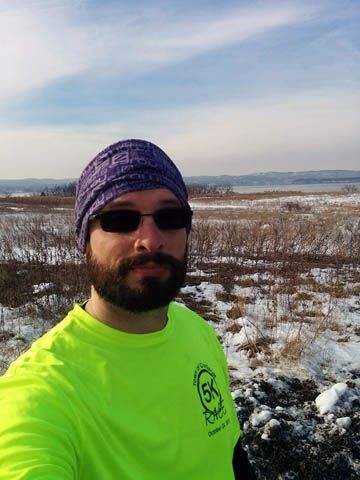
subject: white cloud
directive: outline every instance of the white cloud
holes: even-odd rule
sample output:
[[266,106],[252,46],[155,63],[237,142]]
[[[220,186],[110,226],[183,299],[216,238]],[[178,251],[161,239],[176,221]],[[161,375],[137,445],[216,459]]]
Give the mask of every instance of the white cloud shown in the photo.
[[292,98],[286,97],[244,105],[217,104],[206,108],[192,108],[166,112],[145,112],[138,117],[128,118],[123,124],[104,125],[88,128],[73,126],[62,128],[22,128],[3,130],[0,143],[0,155],[1,161],[0,178],[47,177],[77,177],[90,159],[106,146],[118,140],[128,138],[145,138],[158,144],[171,156],[185,175],[243,174],[268,170],[291,171],[326,169],[359,169],[360,148],[358,143],[360,95],[339,93],[335,96],[330,92],[301,93]]
[[86,2],[55,1],[15,1],[11,4],[7,2],[0,3],[0,62],[2,69],[0,80],[0,99],[4,100],[26,93],[67,76],[74,76],[86,71],[92,76],[105,75],[120,76],[137,73],[182,61],[211,50],[233,44],[282,26],[295,24],[309,19],[313,12],[312,8],[301,6],[278,6],[274,3],[259,7],[228,9],[220,13],[216,11],[194,19],[191,12],[188,18],[175,19],[164,13],[149,7],[149,11],[137,11],[135,7],[126,9],[119,4],[112,12],[93,19],[86,13]]

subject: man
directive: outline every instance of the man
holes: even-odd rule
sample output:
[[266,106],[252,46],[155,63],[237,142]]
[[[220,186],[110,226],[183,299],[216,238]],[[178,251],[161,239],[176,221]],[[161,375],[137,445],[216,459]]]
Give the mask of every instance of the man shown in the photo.
[[113,479],[160,480],[251,478],[251,468],[238,442],[240,431],[228,384],[228,377],[224,355],[212,329],[196,314],[171,302],[185,279],[187,243],[192,214],[181,174],[167,155],[155,145],[141,140],[127,140],[111,145],[94,158],[83,172],[78,182],[75,216],[79,249],[86,257],[91,289],[90,299],[72,310],[63,321],[40,339],[12,365],[0,381],[0,479],[103,480]]

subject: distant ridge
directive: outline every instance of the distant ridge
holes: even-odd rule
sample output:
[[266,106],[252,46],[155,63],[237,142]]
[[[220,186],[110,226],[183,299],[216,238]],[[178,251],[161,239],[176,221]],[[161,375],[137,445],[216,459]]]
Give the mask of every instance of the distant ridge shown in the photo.
[[[288,172],[265,172],[236,176],[229,175],[209,176],[196,176],[184,177],[185,183],[190,184],[213,185],[221,186],[225,185],[238,186],[254,186],[289,185],[337,183],[360,183],[360,170],[356,171],[352,170],[320,170],[318,171]],[[0,193],[39,193],[48,189],[52,189],[55,185],[62,185],[71,183],[76,181],[76,178],[59,179],[45,178],[47,179],[27,178],[26,179],[0,180]]]
[[0,193],[39,193],[48,189],[52,189],[55,185],[59,185],[59,186],[71,183],[78,180],[76,178],[58,179],[44,178],[46,179],[29,178],[25,178],[27,179],[0,180]]
[[289,172],[267,172],[257,173],[239,176],[224,175],[216,176],[199,176],[185,177],[185,182],[189,184],[194,183],[205,185],[212,185],[251,186],[291,185],[312,184],[337,183],[355,183],[360,182],[360,171],[346,170],[321,170],[317,171]]

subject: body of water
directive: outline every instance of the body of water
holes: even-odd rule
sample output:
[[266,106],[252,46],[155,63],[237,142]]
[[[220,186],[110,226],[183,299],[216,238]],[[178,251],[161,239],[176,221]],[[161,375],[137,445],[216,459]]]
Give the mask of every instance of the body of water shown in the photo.
[[[275,185],[253,186],[234,186],[233,191],[237,193],[254,193],[274,191],[296,191],[309,193],[320,192],[332,192],[330,191],[341,192],[345,185],[351,185],[356,187],[360,191],[360,183],[350,183],[346,182],[344,183],[315,184],[293,185]],[[31,193],[19,192],[14,193],[9,193],[11,194],[0,193],[0,197],[7,196],[13,197],[14,196],[26,196],[37,195],[33,192]],[[36,194],[39,195],[40,193]]]
[[257,186],[234,186],[233,188],[234,192],[241,193],[254,193],[274,191],[296,191],[309,193],[322,192],[329,192],[333,191],[340,192],[342,191],[345,185],[351,185],[355,187],[360,191],[360,183],[350,183],[343,183],[315,184],[293,185],[279,185]]
[[34,192],[14,192],[9,194],[7,193],[0,193],[0,197],[17,197],[26,196],[39,195],[39,192],[38,194]]

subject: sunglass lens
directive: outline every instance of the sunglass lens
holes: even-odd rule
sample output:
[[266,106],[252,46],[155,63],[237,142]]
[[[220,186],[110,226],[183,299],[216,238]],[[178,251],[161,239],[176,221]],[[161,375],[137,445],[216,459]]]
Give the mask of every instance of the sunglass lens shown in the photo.
[[191,220],[191,211],[185,209],[176,208],[172,209],[164,209],[160,210],[153,215],[156,223],[159,228],[164,230],[177,229],[186,228],[184,227],[190,226]]
[[138,228],[140,221],[140,213],[136,211],[128,210],[118,210],[116,211],[112,211],[106,212],[101,215],[101,226],[104,231],[122,233],[134,231]]

